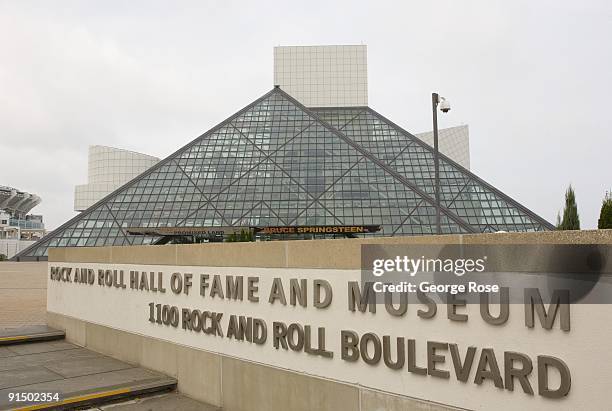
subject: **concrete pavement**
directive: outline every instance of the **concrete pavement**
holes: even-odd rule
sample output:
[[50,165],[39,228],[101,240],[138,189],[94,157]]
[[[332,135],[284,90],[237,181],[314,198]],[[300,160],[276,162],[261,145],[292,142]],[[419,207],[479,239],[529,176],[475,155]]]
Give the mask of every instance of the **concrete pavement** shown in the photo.
[[68,409],[85,404],[133,397],[153,392],[168,391],[176,389],[176,379],[123,362],[80,347],[62,340],[0,346],[0,410],[11,409],[19,409],[26,406],[41,405],[52,406],[50,402],[15,401],[14,397],[16,393],[58,393],[59,401],[53,401],[55,405]]
[[104,405],[87,409],[90,411],[219,411],[222,409],[199,402],[176,392],[172,392],[164,394],[145,397],[130,400],[118,403]]

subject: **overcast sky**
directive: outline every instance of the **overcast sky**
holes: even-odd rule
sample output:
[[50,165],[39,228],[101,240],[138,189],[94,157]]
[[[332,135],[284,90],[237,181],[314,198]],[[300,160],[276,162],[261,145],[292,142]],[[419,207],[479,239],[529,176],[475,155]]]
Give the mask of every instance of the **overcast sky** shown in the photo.
[[554,224],[568,184],[575,186],[582,228],[595,228],[603,195],[612,185],[612,1],[406,1],[391,2],[377,1],[238,2],[74,1],[33,2],[0,0],[0,183],[41,195],[43,203],[32,211],[44,214],[48,228],[54,228],[73,216],[73,186],[87,182],[87,147],[93,144],[108,145],[165,157],[271,89],[273,85],[273,45],[368,44],[369,106],[413,133],[431,130],[431,91],[437,91],[451,101],[452,111],[440,118],[440,127],[469,123],[472,171]]

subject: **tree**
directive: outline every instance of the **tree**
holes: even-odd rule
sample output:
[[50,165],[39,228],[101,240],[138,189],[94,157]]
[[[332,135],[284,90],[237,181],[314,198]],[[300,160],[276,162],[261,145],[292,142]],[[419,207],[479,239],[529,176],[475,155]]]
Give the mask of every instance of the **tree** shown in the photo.
[[251,230],[247,230],[241,229],[240,233],[239,234],[235,233],[231,233],[225,240],[227,242],[249,242],[254,241],[254,236],[252,231]]
[[600,213],[600,217],[598,221],[598,229],[612,229],[612,192],[607,192],[602,205]]
[[4,261],[7,260],[7,256],[5,254],[1,254],[0,252],[0,261]]
[[244,242],[248,241],[247,235],[244,229],[241,229],[240,234],[239,240],[240,242]]
[[575,192],[570,184],[565,194],[565,207],[563,211],[563,215],[560,223],[557,228],[560,230],[580,230],[580,225],[579,216],[576,203]]
[[251,230],[247,230],[241,229],[240,236],[238,240],[240,242],[250,242],[254,241],[254,238],[253,233]]

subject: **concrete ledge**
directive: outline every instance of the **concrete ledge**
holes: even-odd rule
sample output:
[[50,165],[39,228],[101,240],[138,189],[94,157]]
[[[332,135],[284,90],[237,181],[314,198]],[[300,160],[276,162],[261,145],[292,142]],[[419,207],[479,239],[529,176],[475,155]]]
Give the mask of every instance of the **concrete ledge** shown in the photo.
[[176,378],[178,375],[177,350],[176,345],[165,341],[151,338],[148,338],[146,343],[142,345],[142,349],[140,361],[141,365],[145,367],[165,374]]
[[283,267],[287,266],[287,262],[285,254],[287,241],[270,241],[268,242],[236,243],[215,243],[201,244],[181,245],[177,246],[177,265],[233,266],[268,267]]
[[0,346],[22,344],[35,342],[60,340],[64,339],[65,335],[64,331],[54,329],[45,325],[37,325],[35,326],[27,326],[8,329],[0,329]]
[[223,357],[223,408],[229,410],[249,410],[253,409],[268,410],[286,410],[299,411],[322,410],[359,410],[359,391],[357,387],[326,380],[311,377],[296,373],[259,365],[235,359]]
[[131,364],[140,364],[143,344],[143,337],[138,335],[121,331],[87,322],[85,325],[86,333],[86,347],[92,350]]
[[[107,321],[98,315],[107,305],[100,304],[85,315],[76,309],[93,301],[90,294],[75,294],[75,299],[54,286],[49,308],[78,317],[72,318],[54,313],[48,313],[48,325],[66,332],[68,340],[104,354],[178,378],[178,389],[186,395],[229,411],[274,410],[328,410],[391,411],[396,410],[445,411],[458,409],[447,405],[380,391],[371,387],[428,398],[455,404],[468,404],[475,408],[496,406],[499,397],[486,397],[486,403],[471,397],[469,402],[461,402],[461,394],[445,395],[444,387],[402,390],[395,386],[380,384],[365,372],[355,379],[345,374],[327,373],[340,379],[334,380],[307,374],[303,370],[319,375],[317,368],[296,366],[291,359],[279,363],[294,371],[235,358],[236,353],[216,344],[214,349],[228,354],[218,354],[80,320],[79,317],[125,329],[132,329],[129,321]],[[366,244],[403,245],[408,247],[418,245],[474,244],[494,245],[507,244],[528,244],[530,249],[540,252],[538,245],[573,244],[612,244],[612,230],[560,232],[516,233],[299,241],[286,241],[251,243],[227,243],[157,246],[114,247],[51,250],[50,261],[119,264],[255,267],[255,272],[262,271],[259,267],[280,268],[298,268],[297,273],[303,268],[358,269],[361,264],[361,245]],[[608,354],[601,342],[608,341],[609,330],[601,326],[607,319],[607,310],[590,311],[575,308],[579,334],[570,337],[566,332],[556,339],[549,339],[549,347],[567,359],[583,382],[585,373],[602,363],[601,357],[567,349],[576,341],[589,344],[593,352],[598,349]],[[500,330],[496,337],[476,323],[471,330],[455,323],[452,329],[427,328],[427,323],[420,323],[414,333],[421,338],[450,335],[454,332],[468,342],[472,335],[481,336],[506,348],[505,341],[514,338],[513,330]],[[591,380],[595,384],[582,384],[575,392],[579,399],[571,404],[591,404],[596,390],[605,391],[605,378]],[[544,346],[541,332],[536,336],[534,330],[521,331],[518,323],[516,331],[525,338],[517,342],[517,350],[533,351],[531,344],[539,351]],[[520,253],[501,247],[500,258],[520,259]],[[177,339],[185,344],[206,347],[187,339]],[[130,300],[108,300],[104,304],[125,303]],[[390,320],[383,323],[386,329],[395,329]],[[246,357],[268,362],[266,357]],[[511,409],[513,405],[505,402],[503,409]],[[291,270],[278,270],[289,277]],[[363,382],[369,386],[358,385],[355,381]],[[133,311],[128,318],[136,320]]]
[[87,346],[86,333],[86,322],[69,317],[49,312],[47,312],[47,324],[53,328],[65,331],[66,336],[70,335],[71,342],[81,346]]
[[[222,386],[225,382],[222,373],[221,362],[223,361],[223,357],[219,355],[174,344],[168,343],[170,345],[174,345],[176,352],[176,365],[178,370],[177,377],[179,383],[178,387],[179,391],[191,397],[199,400],[219,407],[223,407],[222,390]],[[241,391],[234,391],[234,395],[238,394],[242,396]]]
[[363,389],[361,391],[361,411],[401,410],[412,411],[454,411],[458,410],[457,408],[449,407],[439,404],[428,402],[415,401],[401,396],[392,395],[371,390]]
[[217,243],[182,245],[107,247],[89,247],[49,249],[49,261],[103,263],[224,266],[236,267],[305,268],[360,269],[360,247],[364,244],[408,245],[413,244],[597,244],[612,244],[612,230],[591,230],[589,231],[557,231],[530,233],[501,233],[458,235],[395,237],[380,237],[353,239],[284,241],[242,243]]
[[66,249],[66,258],[70,261],[79,262],[83,259],[93,262],[104,263],[108,262],[112,262],[112,251],[111,247],[84,247],[78,255],[73,252],[74,248],[70,248]]
[[162,246],[132,246],[106,247],[111,253],[111,262],[114,263],[152,264],[170,264],[174,265],[176,262],[177,245],[166,245]]
[[179,392],[198,400],[221,408],[225,411],[310,411],[314,410],[321,411],[455,411],[459,409],[412,398],[395,395],[369,389],[365,387],[343,383],[245,361],[107,327],[48,312],[49,326],[65,331],[67,340],[97,352],[177,378]]

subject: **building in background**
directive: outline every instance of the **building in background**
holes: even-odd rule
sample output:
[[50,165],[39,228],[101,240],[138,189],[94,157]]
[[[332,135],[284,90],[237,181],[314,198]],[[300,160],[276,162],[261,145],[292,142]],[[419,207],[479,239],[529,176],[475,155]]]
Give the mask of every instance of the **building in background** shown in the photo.
[[[469,130],[468,125],[463,125],[441,129],[439,131],[439,151],[465,168],[469,170],[470,166],[469,135]],[[415,136],[431,146],[433,146],[433,131],[415,134]]]
[[358,233],[362,231],[344,231],[355,227],[376,226],[381,229],[371,235],[397,236],[433,234],[437,233],[437,215],[440,215],[440,232],[445,234],[508,231],[540,231],[554,229],[551,224],[455,162],[440,153],[440,204],[435,201],[434,154],[430,146],[368,107],[320,108],[308,109],[277,86],[270,91],[204,134],[64,224],[15,257],[19,260],[46,258],[49,247],[75,247],[148,244],[166,240],[173,233],[189,233],[222,231],[226,228],[240,229],[325,227],[316,233]]
[[44,226],[43,219],[41,215],[28,214],[28,212],[41,202],[41,198],[34,194],[29,193],[10,187],[4,186],[0,186],[0,253],[6,257],[10,258],[43,237],[46,233]]
[[[418,138],[368,106],[366,67],[356,69],[350,65],[365,66],[365,46],[328,46],[307,48],[275,48],[275,88],[162,161],[147,156],[154,164],[144,164],[140,170],[125,171],[133,152],[113,162],[115,149],[99,148],[112,154],[102,155],[97,152],[90,161],[90,185],[111,183],[88,201],[91,206],[15,257],[19,260],[45,259],[50,247],[80,247],[166,243],[174,234],[194,238],[197,233],[225,233],[226,229],[258,233],[260,239],[273,239],[265,234],[314,232],[325,237],[335,237],[336,233],[393,236],[509,231],[541,231],[554,229],[553,225],[468,170],[469,163],[467,125],[441,131],[439,162],[440,202],[436,201],[435,156],[426,134]],[[123,184],[114,175],[127,179],[130,172],[139,175]],[[366,231],[351,231],[358,228],[375,227]],[[103,201],[94,202],[107,194]]]
[[[356,107],[368,107],[367,45],[331,45],[329,46],[279,46],[274,48],[274,83],[305,106],[311,108]],[[467,169],[470,169],[469,138],[468,125],[439,129],[439,151]],[[433,145],[433,131],[414,135],[429,145]]]
[[367,59],[367,47],[363,45],[348,45],[346,46],[280,46],[274,48],[274,83],[307,107],[333,107],[368,106]]
[[158,162],[159,158],[148,155],[126,150],[98,145],[89,146],[88,161],[88,171],[87,184],[79,185],[75,187],[74,205],[74,211],[83,211],[104,197],[124,184],[145,171]]

